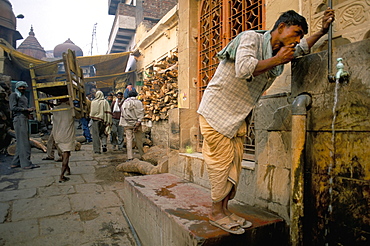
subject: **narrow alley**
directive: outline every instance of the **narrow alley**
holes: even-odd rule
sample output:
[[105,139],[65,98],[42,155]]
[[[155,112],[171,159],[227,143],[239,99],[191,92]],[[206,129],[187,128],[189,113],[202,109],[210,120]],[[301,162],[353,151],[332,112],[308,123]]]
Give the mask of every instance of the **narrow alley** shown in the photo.
[[80,151],[72,152],[70,162],[71,170],[70,181],[63,183],[58,182],[60,173],[61,163],[50,160],[41,160],[46,154],[36,148],[32,148],[31,161],[36,164],[41,167],[31,170],[15,169],[8,170],[12,156],[0,155],[0,245],[129,245],[136,245],[135,239],[123,214],[122,209],[123,202],[121,192],[123,185],[123,174],[116,171],[115,166],[124,161],[126,157],[125,152],[109,151],[100,155],[93,155],[92,144],[82,145]]

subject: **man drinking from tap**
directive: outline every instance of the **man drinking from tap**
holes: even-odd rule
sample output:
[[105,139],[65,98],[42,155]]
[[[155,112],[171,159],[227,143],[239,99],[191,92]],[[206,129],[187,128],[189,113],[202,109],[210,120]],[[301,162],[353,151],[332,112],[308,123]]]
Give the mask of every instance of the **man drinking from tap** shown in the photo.
[[260,97],[271,85],[277,76],[283,72],[283,66],[298,56],[308,54],[310,49],[321,37],[327,33],[330,25],[335,20],[334,10],[328,8],[324,13],[321,29],[307,38],[303,38],[308,32],[308,26],[305,18],[292,10],[283,13],[276,22],[272,30],[268,31],[258,31],[250,30],[241,33],[235,38],[221,51],[217,55],[221,61],[213,77],[206,88],[198,110],[201,132],[204,138],[203,147],[203,155],[206,163],[211,185],[211,197],[213,201],[209,218],[211,224],[233,234],[244,234],[244,228],[249,228],[252,224],[244,219],[228,211],[228,201],[234,198],[236,192],[240,174],[243,151],[243,140],[246,133],[246,125],[245,120]]

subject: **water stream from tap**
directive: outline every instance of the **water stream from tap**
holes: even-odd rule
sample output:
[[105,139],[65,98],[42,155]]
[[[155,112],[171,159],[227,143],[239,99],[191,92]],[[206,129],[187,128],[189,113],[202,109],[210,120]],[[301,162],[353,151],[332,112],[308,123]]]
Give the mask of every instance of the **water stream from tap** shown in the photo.
[[[331,151],[330,152],[331,162],[329,163],[328,170],[328,179],[329,177],[328,186],[328,190],[329,196],[328,207],[325,220],[325,238],[328,238],[328,236],[330,232],[329,223],[333,209],[332,203],[333,201],[333,184],[334,186],[333,179],[333,169],[335,165],[335,124],[337,116],[337,113],[338,93],[340,85],[339,78],[337,78],[335,83],[334,98],[334,102],[332,111],[333,113],[333,117],[331,127],[332,136],[331,137],[331,142],[333,147]],[[329,245],[328,241],[324,245],[329,246]]]

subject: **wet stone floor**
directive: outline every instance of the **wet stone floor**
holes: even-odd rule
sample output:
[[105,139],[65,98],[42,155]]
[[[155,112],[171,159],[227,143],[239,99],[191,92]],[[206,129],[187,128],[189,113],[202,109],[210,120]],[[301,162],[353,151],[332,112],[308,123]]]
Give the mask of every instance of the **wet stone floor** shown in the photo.
[[32,155],[31,159],[34,164],[40,165],[40,168],[25,170],[19,168],[8,170],[13,156],[0,155],[0,246],[5,245],[55,245],[137,245],[122,211],[123,201],[122,194],[124,174],[115,170],[115,166],[127,159],[125,152],[109,150],[99,155],[93,154],[91,143],[82,146],[80,151],[72,152],[70,160],[71,173],[69,182],[59,183],[59,178],[61,163],[50,160],[41,160],[47,155],[40,150],[32,148]]

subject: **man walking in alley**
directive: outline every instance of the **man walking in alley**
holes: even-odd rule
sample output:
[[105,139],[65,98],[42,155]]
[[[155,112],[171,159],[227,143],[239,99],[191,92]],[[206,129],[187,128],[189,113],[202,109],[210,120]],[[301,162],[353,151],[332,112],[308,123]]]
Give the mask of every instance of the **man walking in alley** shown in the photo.
[[135,135],[136,145],[139,151],[140,159],[144,153],[143,150],[143,140],[142,142],[143,135],[141,125],[142,120],[144,116],[144,110],[142,102],[136,98],[138,94],[133,90],[129,92],[128,97],[124,102],[121,108],[121,116],[120,125],[124,127],[125,132],[126,136],[127,162],[133,159],[133,155],[132,146],[133,138]]
[[113,149],[114,151],[116,148],[116,146],[118,146],[118,150],[122,150],[123,146],[123,127],[119,125],[120,120],[121,116],[121,107],[124,101],[123,98],[123,94],[122,92],[118,92],[116,96],[116,100],[113,101],[111,106],[112,114],[112,129],[111,134]]
[[310,48],[327,32],[331,23],[334,19],[334,11],[328,8],[324,13],[321,30],[306,39],[302,38],[308,31],[308,26],[304,17],[291,10],[282,14],[276,22],[272,30],[264,32],[249,30],[241,33],[226,46],[222,51],[217,54],[221,61],[213,77],[206,88],[198,110],[201,132],[204,138],[203,147],[203,155],[207,166],[211,187],[212,207],[208,218],[211,224],[233,234],[244,234],[244,228],[249,228],[252,224],[244,219],[228,211],[228,202],[235,197],[240,174],[243,151],[243,139],[246,132],[246,125],[245,120],[259,98],[271,85],[277,76],[282,73],[284,65],[298,56],[309,53]]
[[135,88],[135,87],[132,86],[132,83],[128,83],[124,92],[124,100],[126,100],[129,96],[129,92],[133,91],[137,92]]
[[97,91],[95,98],[91,103],[91,108],[90,117],[93,121],[92,127],[93,143],[93,149],[95,154],[101,154],[101,148],[103,152],[107,152],[107,138],[110,133],[112,124],[112,116],[111,109],[108,102],[104,97],[103,91]]
[[83,136],[85,137],[86,141],[86,143],[91,143],[92,141],[92,139],[89,127],[90,117],[91,103],[91,99],[90,101],[91,94],[87,94],[85,102],[86,102],[86,113],[83,113],[82,117],[81,117],[80,121],[83,131]]
[[28,100],[25,94],[26,87],[29,85],[24,81],[18,81],[15,86],[15,92],[12,93],[9,98],[9,102],[10,110],[12,111],[14,128],[16,136],[17,143],[16,144],[16,152],[10,167],[13,168],[21,167],[24,169],[31,169],[41,167],[32,163],[30,159],[31,153],[31,146],[29,141],[28,118],[31,112],[35,110],[34,108],[28,108]]
[[75,131],[74,120],[72,110],[68,102],[68,98],[60,100],[60,104],[55,107],[55,109],[60,109],[60,111],[53,112],[53,125],[52,134],[58,149],[62,152],[62,165],[59,183],[61,183],[69,180],[69,178],[64,176],[65,174],[70,175],[71,173],[69,165],[69,159],[71,151],[75,150]]

